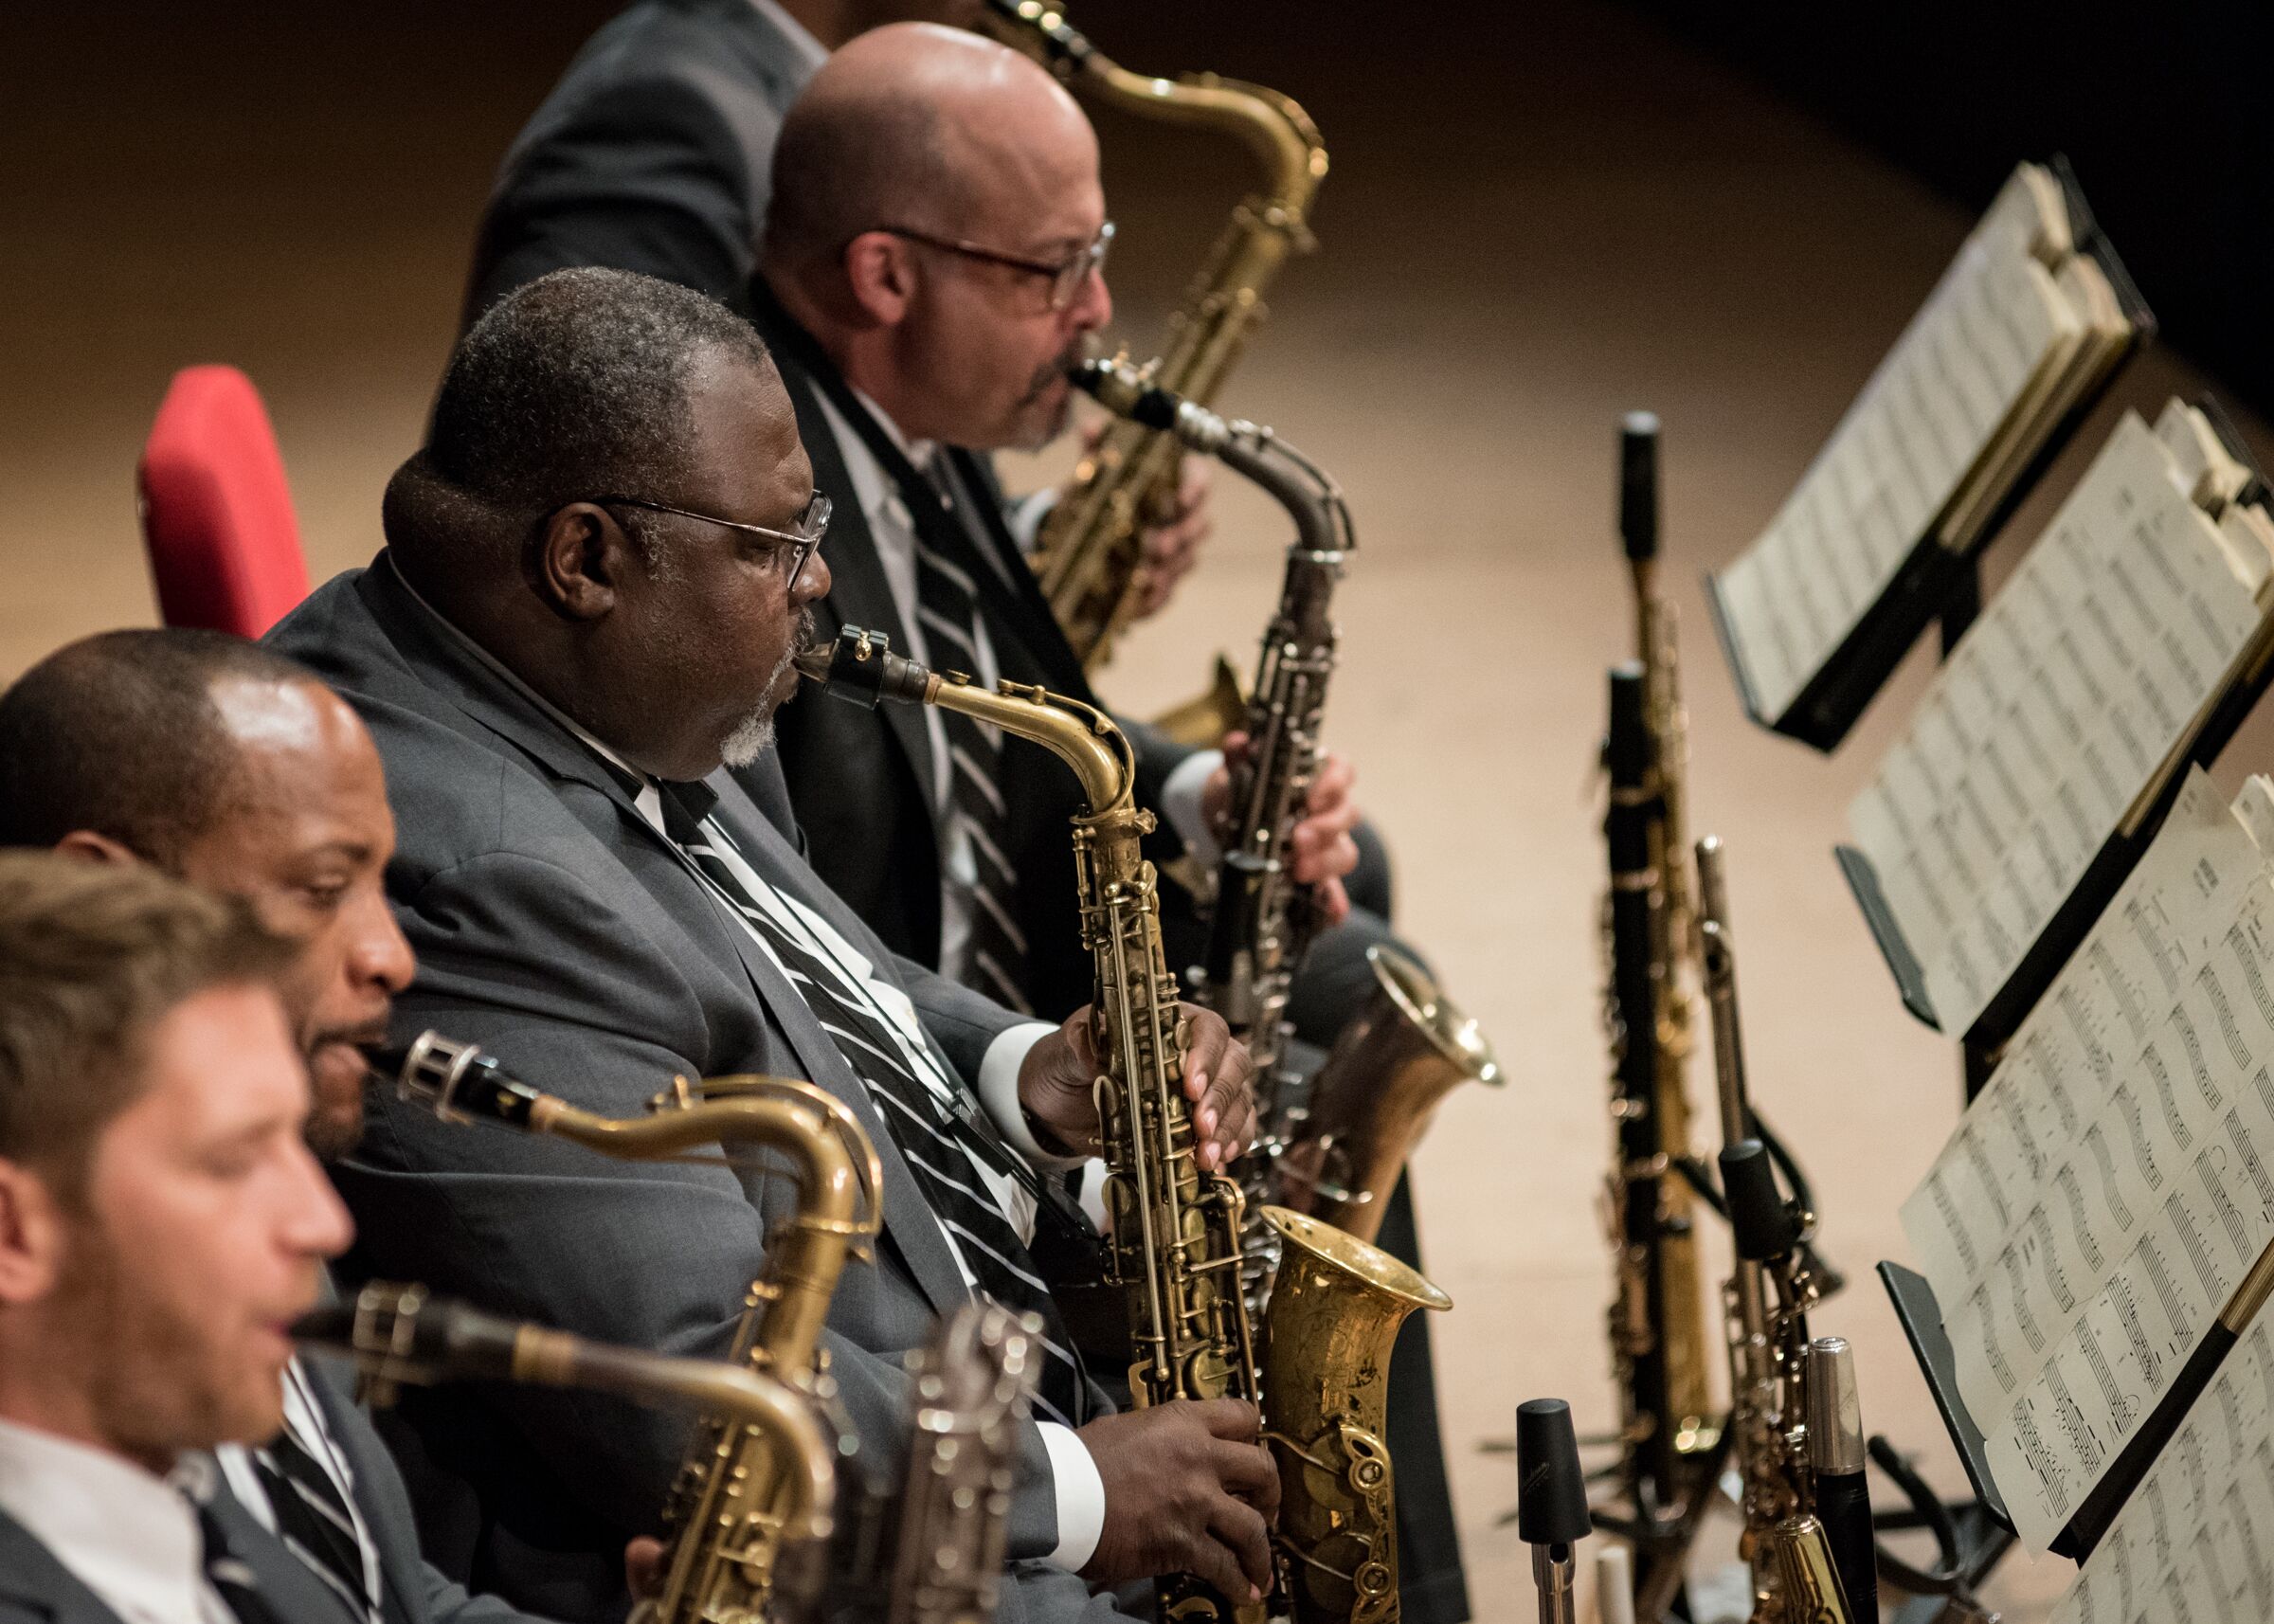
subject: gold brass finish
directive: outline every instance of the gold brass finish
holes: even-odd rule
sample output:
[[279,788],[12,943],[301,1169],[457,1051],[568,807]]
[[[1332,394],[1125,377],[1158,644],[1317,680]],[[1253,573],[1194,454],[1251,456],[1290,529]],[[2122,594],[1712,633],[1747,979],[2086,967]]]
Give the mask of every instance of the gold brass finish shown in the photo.
[[1366,950],[1377,986],[1363,1013],[1342,1030],[1329,1057],[1311,1082],[1308,1118],[1279,1163],[1286,1204],[1372,1243],[1397,1180],[1446,1093],[1466,1080],[1499,1087],[1505,1078],[1489,1041],[1412,958],[1379,945]]
[[1279,1541],[1289,1557],[1282,1577],[1294,1624],[1381,1624],[1399,1615],[1393,1469],[1385,1439],[1387,1372],[1399,1326],[1413,1309],[1450,1309],[1451,1298],[1417,1272],[1348,1235],[1282,1207],[1264,1207],[1263,1218],[1281,1237],[1283,1261],[1272,1292],[1263,1350],[1263,1390],[1272,1399],[1265,1435],[1281,1476]]

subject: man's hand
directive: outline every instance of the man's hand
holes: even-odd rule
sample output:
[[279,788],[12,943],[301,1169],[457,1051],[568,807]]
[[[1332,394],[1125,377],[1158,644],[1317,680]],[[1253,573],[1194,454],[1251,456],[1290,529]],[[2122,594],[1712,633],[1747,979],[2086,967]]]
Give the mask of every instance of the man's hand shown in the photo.
[[1201,547],[1213,531],[1211,463],[1188,453],[1181,458],[1178,485],[1167,511],[1151,515],[1140,537],[1143,550],[1134,613],[1137,620],[1149,618],[1166,605],[1178,586],[1197,563]]
[[624,1561],[628,1592],[635,1601],[650,1599],[661,1589],[664,1577],[663,1569],[665,1550],[661,1540],[641,1535],[630,1541],[625,1547]]
[[1279,1481],[1272,1457],[1259,1441],[1259,1413],[1242,1400],[1225,1398],[1170,1403],[1100,1418],[1078,1430],[1106,1487],[1103,1532],[1082,1577],[1096,1583],[1116,1584],[1164,1574],[1192,1573],[1233,1600],[1259,1600],[1272,1582],[1269,1533],[1279,1505]]
[[[1184,1026],[1183,1088],[1195,1126],[1198,1165],[1205,1172],[1224,1169],[1252,1144],[1255,1126],[1252,1060],[1244,1045],[1235,1041],[1221,1017],[1190,1003],[1177,1005]],[[1046,1146],[1075,1155],[1096,1154],[1100,1141],[1093,1083],[1103,1068],[1094,1034],[1095,1011],[1092,1005],[1073,1014],[1056,1033],[1036,1043],[1022,1062],[1018,1088],[1020,1102]]]
[[[1345,757],[1327,753],[1309,786],[1305,815],[1292,831],[1290,847],[1293,878],[1312,887],[1326,925],[1341,924],[1351,907],[1341,880],[1357,867],[1359,854],[1353,832],[1362,815],[1352,794],[1356,772]],[[1201,814],[1222,841],[1229,829],[1232,767],[1247,762],[1253,743],[1244,731],[1235,731],[1225,736],[1222,747],[1226,761],[1202,786]]]

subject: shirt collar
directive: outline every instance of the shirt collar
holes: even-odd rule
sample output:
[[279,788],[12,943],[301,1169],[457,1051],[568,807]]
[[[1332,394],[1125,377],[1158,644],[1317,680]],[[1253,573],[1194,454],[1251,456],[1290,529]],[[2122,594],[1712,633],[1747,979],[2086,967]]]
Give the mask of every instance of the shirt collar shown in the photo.
[[[199,1616],[198,1597],[203,1580],[203,1543],[190,1500],[181,1487],[109,1452],[0,1418],[0,1508],[22,1525],[72,1573],[105,1601],[142,1616],[187,1618]],[[187,1456],[192,1473],[203,1464],[209,1493],[211,1463]]]
[[[408,598],[444,638],[500,678],[592,753],[634,800],[635,807],[649,823],[659,830],[665,826],[658,789],[661,783],[629,765],[613,749],[550,701],[424,599],[408,581],[389,553],[386,564]],[[717,800],[716,792],[700,784],[665,785],[677,792],[681,803],[696,808],[695,821],[699,822]]]

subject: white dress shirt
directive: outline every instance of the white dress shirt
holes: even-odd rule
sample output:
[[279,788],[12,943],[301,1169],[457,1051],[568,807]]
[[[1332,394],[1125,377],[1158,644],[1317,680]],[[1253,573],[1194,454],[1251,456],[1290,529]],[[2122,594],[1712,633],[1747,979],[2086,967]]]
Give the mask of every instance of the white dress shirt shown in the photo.
[[[285,1430],[326,1474],[347,1507],[363,1565],[367,1598],[384,1594],[379,1554],[356,1496],[353,1472],[343,1451],[334,1439],[309,1384],[312,1379],[297,1357],[286,1365],[282,1382]],[[212,1452],[232,1494],[263,1527],[282,1538],[273,1505],[255,1466],[249,1447],[226,1443]]]
[[[911,1001],[819,913],[769,885],[713,818],[704,827],[717,836],[713,848],[745,888],[779,925],[839,972],[848,990],[873,1006],[897,1039],[912,1073],[952,1108],[956,1090],[932,1056]],[[1038,1422],[1051,1462],[1058,1517],[1058,1543],[1045,1561],[1077,1573],[1093,1552],[1103,1525],[1106,1491],[1094,1462],[1074,1431],[1055,1423]],[[1058,1028],[1033,1020],[1009,1027],[989,1043],[973,1090],[1004,1141],[1039,1169],[1051,1174],[1082,1164],[1080,1160],[1052,1157],[1034,1137],[1018,1096],[1018,1076],[1028,1051]],[[517,690],[599,757],[634,779],[646,778],[428,604],[396,569],[396,579],[448,638]],[[973,1165],[1023,1240],[1032,1241],[1036,1214],[1034,1200],[1021,1185],[975,1158]],[[764,934],[705,882],[705,891],[724,918],[746,933],[787,980],[787,972]],[[649,781],[634,800],[637,812],[667,840],[659,790]],[[952,1233],[941,1228],[967,1288],[977,1282]]]
[[116,1454],[17,1423],[0,1419],[0,1507],[95,1596],[128,1624],[238,1624],[205,1576],[203,1542],[193,1509],[181,1489]]

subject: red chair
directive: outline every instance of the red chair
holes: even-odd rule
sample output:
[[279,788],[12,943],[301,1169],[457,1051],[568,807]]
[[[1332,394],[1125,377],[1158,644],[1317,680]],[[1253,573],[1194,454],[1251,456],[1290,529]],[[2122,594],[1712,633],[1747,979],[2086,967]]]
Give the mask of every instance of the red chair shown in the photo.
[[233,367],[207,364],[177,372],[159,408],[136,474],[145,537],[163,619],[168,626],[208,628],[257,639],[307,595],[309,581],[292,501],[276,439],[261,397],[247,376]]

